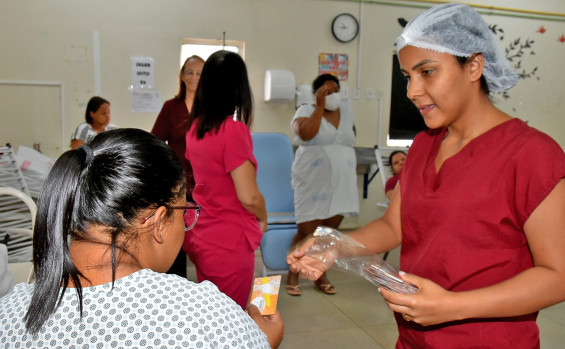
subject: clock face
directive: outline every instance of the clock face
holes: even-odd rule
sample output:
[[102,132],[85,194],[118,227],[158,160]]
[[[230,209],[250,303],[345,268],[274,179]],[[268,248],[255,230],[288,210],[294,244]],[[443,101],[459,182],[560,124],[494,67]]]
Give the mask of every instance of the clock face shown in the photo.
[[335,17],[332,23],[332,32],[334,36],[338,41],[343,42],[349,42],[356,38],[358,34],[359,30],[359,26],[358,22],[354,16],[348,13],[344,13]]

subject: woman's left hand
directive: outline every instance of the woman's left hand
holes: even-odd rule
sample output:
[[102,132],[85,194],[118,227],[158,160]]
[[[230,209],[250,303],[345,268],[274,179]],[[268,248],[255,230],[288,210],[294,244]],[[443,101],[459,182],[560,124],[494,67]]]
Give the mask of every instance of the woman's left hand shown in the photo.
[[279,310],[276,310],[275,314],[271,315],[261,315],[259,310],[254,304],[250,304],[246,310],[246,312],[257,324],[260,329],[267,337],[271,348],[278,348],[283,339],[284,335],[284,322]]
[[400,313],[406,321],[411,321],[426,326],[457,320],[456,311],[457,302],[455,300],[457,294],[446,290],[430,280],[422,278],[412,274],[403,274],[402,279],[418,287],[418,291],[414,294],[401,294],[390,291],[384,287],[380,287],[379,291],[386,301],[388,306],[392,311]]

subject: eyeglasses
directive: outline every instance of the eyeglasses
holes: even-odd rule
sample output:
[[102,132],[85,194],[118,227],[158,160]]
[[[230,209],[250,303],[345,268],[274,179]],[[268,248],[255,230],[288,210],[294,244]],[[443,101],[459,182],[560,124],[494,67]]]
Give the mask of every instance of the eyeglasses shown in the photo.
[[[201,206],[195,203],[187,202],[186,206],[164,206],[170,209],[178,209],[185,210],[184,214],[185,232],[191,230],[195,225],[199,216]],[[143,224],[157,212],[153,212],[153,213],[146,217],[141,219],[141,224]]]
[[[184,206],[168,206],[168,208],[173,209],[180,209],[185,210],[184,214],[185,232],[191,230],[195,225],[198,219],[201,208],[201,206],[195,203],[189,202]],[[187,224],[190,223],[190,225]]]
[[185,70],[184,72],[183,70],[183,75],[186,76],[192,76],[190,75],[198,76],[198,78],[201,74],[201,71],[200,70],[196,71],[189,70]]

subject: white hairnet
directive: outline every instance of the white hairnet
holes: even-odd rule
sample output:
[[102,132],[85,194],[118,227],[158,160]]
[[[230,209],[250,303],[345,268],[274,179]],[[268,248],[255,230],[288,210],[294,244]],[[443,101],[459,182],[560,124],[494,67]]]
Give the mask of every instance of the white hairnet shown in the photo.
[[462,57],[468,57],[475,53],[481,53],[484,58],[484,66],[483,73],[490,91],[499,92],[509,89],[517,83],[518,77],[501,49],[498,45],[494,36],[480,15],[473,9],[467,5],[452,3],[448,3],[432,7],[418,16],[407,24],[403,32],[396,40],[398,52],[407,45]]

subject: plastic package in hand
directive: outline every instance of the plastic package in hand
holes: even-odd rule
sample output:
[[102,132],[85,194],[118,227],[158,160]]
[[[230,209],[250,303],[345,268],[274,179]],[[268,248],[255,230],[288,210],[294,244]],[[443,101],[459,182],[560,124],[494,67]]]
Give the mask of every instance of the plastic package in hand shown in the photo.
[[317,238],[315,243],[307,250],[306,255],[330,266],[333,262],[339,269],[361,276],[377,286],[382,286],[394,292],[406,294],[411,294],[417,292],[417,287],[402,280],[398,272],[378,255],[374,253],[357,241],[335,229],[329,227],[319,226],[314,233]]

